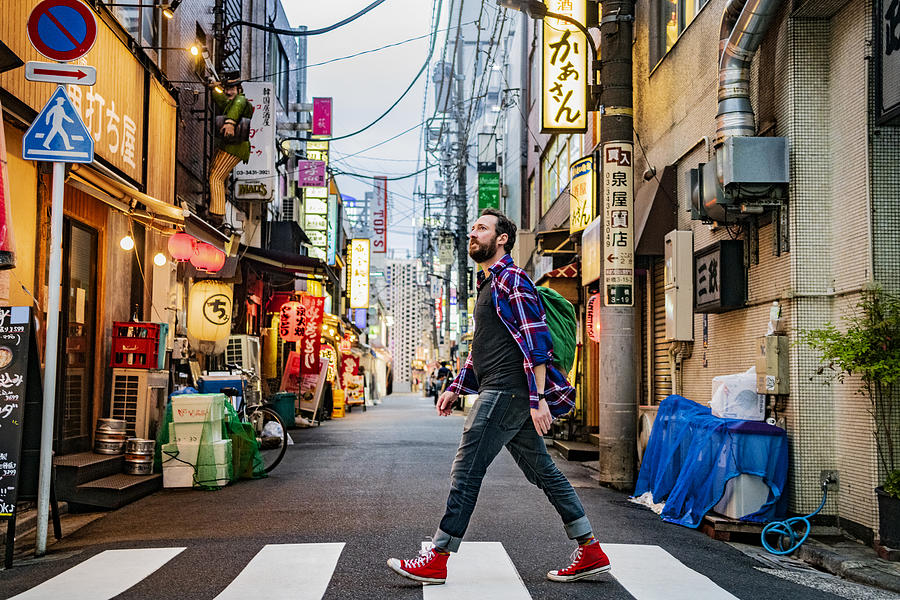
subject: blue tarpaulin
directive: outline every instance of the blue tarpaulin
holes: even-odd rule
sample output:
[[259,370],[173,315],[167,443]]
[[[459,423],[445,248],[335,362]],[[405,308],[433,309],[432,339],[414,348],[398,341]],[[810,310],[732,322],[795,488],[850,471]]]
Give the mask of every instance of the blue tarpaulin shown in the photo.
[[661,516],[664,520],[692,528],[698,527],[704,516],[722,497],[728,480],[741,474],[760,476],[769,487],[769,498],[760,510],[741,518],[748,521],[765,522],[784,514],[786,503],[785,489],[788,469],[788,438],[783,429],[761,422],[719,418],[712,415],[709,408],[677,395],[671,395],[660,404],[643,459],[635,490],[635,497],[651,491],[654,502],[666,501]]

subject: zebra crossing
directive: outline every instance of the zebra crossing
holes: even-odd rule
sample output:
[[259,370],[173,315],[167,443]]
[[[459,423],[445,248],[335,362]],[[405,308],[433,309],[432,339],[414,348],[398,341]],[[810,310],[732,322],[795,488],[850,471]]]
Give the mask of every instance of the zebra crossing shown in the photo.
[[[259,592],[261,580],[265,582],[266,599],[319,600],[325,595],[344,549],[345,543],[266,544],[214,600],[242,600],[253,597]],[[108,600],[127,590],[166,565],[186,547],[107,550],[12,598],[11,600]],[[609,574],[636,600],[738,600],[734,596],[700,573],[689,568],[659,546],[647,545],[602,544],[614,567]],[[422,585],[423,600],[457,600],[471,598],[490,598],[494,600],[530,600],[531,596],[512,560],[500,542],[463,542],[459,552],[450,560],[447,581],[445,585]]]

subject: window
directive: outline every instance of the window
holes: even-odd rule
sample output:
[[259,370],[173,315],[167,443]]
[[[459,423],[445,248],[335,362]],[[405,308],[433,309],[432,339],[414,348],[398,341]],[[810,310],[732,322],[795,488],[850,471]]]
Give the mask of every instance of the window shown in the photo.
[[545,214],[550,207],[569,183],[570,170],[569,170],[573,155],[577,154],[580,145],[575,135],[557,136],[549,146],[542,162],[541,177],[541,215]]
[[290,72],[290,67],[287,55],[276,37],[276,46],[274,70],[274,91],[283,109],[286,110],[290,101],[289,76]]
[[709,0],[655,0],[652,5],[651,13],[650,42],[650,54],[651,66],[656,65],[675,44],[680,35],[684,32],[703,7],[707,4]]
[[118,6],[110,6],[112,13],[126,31],[142,46],[159,46],[159,31],[158,27],[160,15],[158,8],[149,3],[143,3],[139,0],[117,0]]

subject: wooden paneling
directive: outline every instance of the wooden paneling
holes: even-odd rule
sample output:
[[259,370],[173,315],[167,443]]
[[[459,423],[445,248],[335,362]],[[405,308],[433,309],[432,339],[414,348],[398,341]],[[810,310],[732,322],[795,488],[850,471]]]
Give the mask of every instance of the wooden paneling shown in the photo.
[[148,153],[147,194],[169,204],[174,203],[175,177],[176,113],[177,106],[173,98],[155,79],[151,79],[149,93]]
[[[143,183],[144,96],[145,82],[144,69],[117,34],[98,16],[97,21],[97,40],[91,51],[73,63],[97,67],[97,84],[91,87],[69,85],[67,90],[72,101],[80,113],[95,142],[95,152],[137,183]],[[3,11],[0,21],[0,39],[23,60],[48,60],[36,52],[28,40],[25,26],[30,13],[40,0],[17,0],[2,3]],[[19,67],[0,76],[0,86],[36,111],[41,110],[52,92],[53,84],[28,82],[24,78],[24,69]]]

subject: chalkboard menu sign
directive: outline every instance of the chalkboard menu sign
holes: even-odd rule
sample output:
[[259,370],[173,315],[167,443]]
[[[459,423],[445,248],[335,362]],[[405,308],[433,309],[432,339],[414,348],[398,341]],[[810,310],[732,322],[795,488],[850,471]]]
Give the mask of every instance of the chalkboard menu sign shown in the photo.
[[31,332],[30,307],[0,307],[0,519],[13,517],[18,493],[22,439],[28,378]]

